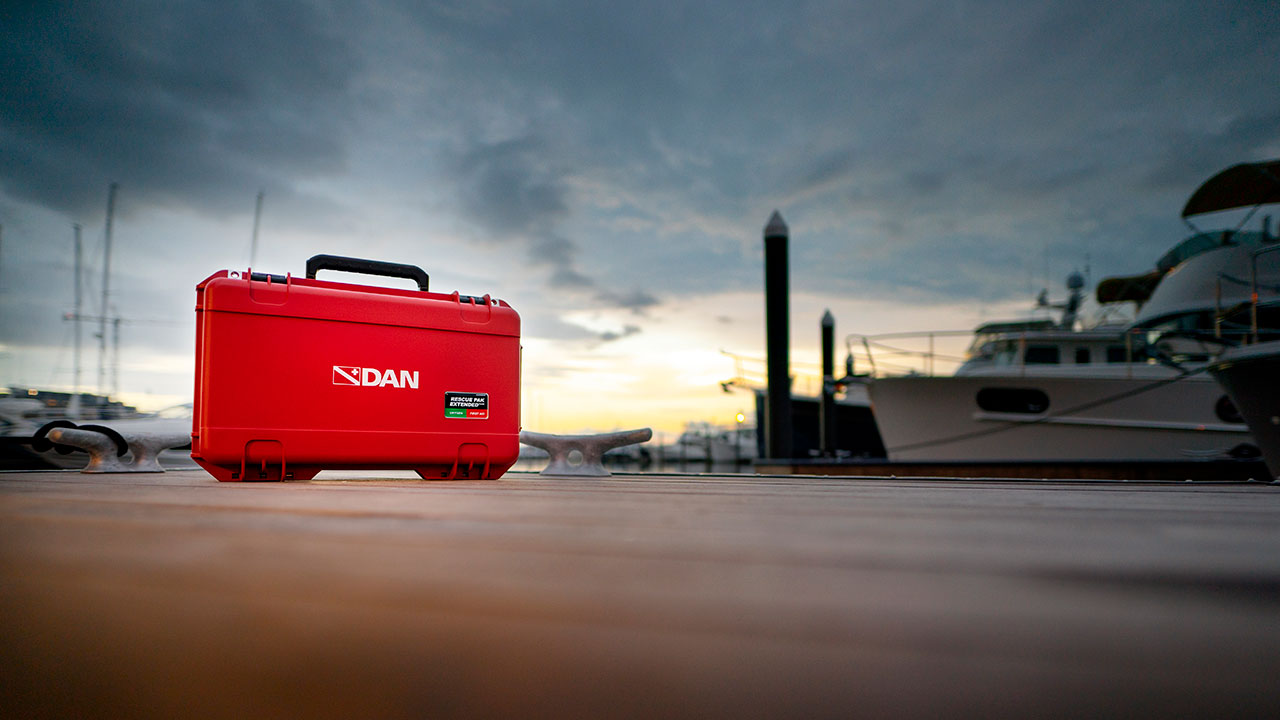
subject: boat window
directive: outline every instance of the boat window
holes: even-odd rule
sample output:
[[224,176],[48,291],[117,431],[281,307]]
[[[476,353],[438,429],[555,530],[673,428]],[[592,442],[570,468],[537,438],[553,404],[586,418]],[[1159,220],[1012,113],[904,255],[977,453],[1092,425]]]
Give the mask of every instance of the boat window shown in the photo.
[[[1107,346],[1106,353],[1106,362],[1114,364],[1127,362],[1126,355],[1126,348],[1122,345]],[[1147,357],[1145,347],[1135,347],[1132,351],[1132,356],[1131,361],[1135,363],[1144,363]]]
[[1087,364],[1091,362],[1091,353],[1089,348],[1085,347],[1078,347],[1075,351],[1075,364]]
[[1215,405],[1215,413],[1223,422],[1237,424],[1245,421],[1228,396],[1222,395]]
[[1017,354],[1018,346],[1016,342],[1007,340],[999,343],[994,359],[995,365],[1008,366],[1015,364]]
[[975,342],[969,353],[971,359],[982,360],[990,360],[994,358],[996,351],[997,344],[993,342],[985,342],[980,345]]
[[1166,271],[1195,256],[1210,250],[1229,245],[1258,245],[1265,244],[1267,240],[1263,234],[1255,231],[1212,231],[1194,235],[1178,244],[1157,261],[1157,268],[1162,271]]
[[1026,349],[1024,359],[1025,364],[1058,364],[1060,361],[1060,354],[1058,346],[1030,345]]
[[976,394],[976,402],[981,409],[990,412],[1037,414],[1045,412],[1049,406],[1049,399],[1046,393],[1040,390],[1031,388],[983,388]]

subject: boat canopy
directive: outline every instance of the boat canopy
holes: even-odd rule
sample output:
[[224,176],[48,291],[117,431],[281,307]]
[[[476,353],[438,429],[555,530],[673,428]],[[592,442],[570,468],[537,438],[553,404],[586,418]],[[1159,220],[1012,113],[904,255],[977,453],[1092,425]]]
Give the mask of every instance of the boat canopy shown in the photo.
[[1108,278],[1100,281],[1096,289],[1096,299],[1099,304],[1105,304],[1129,301],[1141,304],[1148,299],[1164,275],[1164,271],[1157,270],[1140,275]]
[[1101,304],[1130,301],[1142,304],[1148,300],[1164,276],[1171,270],[1186,261],[1201,254],[1224,247],[1239,246],[1261,246],[1271,239],[1263,233],[1255,231],[1212,231],[1198,233],[1182,241],[1164,254],[1156,263],[1156,269],[1140,275],[1107,278],[1101,281],[1095,291],[1097,301]]
[[982,334],[1003,334],[1023,332],[1034,332],[1051,330],[1057,328],[1057,324],[1052,320],[1046,319],[1005,322],[991,322],[980,326],[974,331],[975,335]]
[[1258,254],[1259,246],[1255,244],[1233,244],[1203,252],[1189,259],[1164,276],[1149,300],[1136,315],[1134,326],[1148,328],[1176,321],[1185,329],[1213,330],[1213,316],[1240,308],[1247,308],[1253,298],[1255,277],[1260,302],[1276,299],[1280,284],[1280,253]]
[[1223,170],[1202,184],[1188,200],[1182,212],[1184,218],[1196,215],[1230,209],[1274,203],[1280,203],[1280,159],[1262,162],[1239,164]]
[[1198,233],[1182,241],[1164,254],[1157,262],[1157,271],[1165,273],[1190,258],[1210,250],[1231,245],[1261,245],[1265,240],[1261,233],[1252,231],[1212,231]]

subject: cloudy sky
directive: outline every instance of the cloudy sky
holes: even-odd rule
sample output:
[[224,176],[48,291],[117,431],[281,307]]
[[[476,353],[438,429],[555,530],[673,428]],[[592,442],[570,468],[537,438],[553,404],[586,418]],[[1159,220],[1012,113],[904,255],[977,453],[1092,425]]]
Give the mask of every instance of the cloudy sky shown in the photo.
[[[85,314],[99,315],[107,187],[119,183],[108,314],[121,317],[120,394],[148,408],[191,398],[194,284],[216,270],[248,266],[255,196],[266,193],[255,270],[301,274],[307,256],[327,252],[417,264],[431,272],[433,289],[502,297],[523,317],[525,427],[551,431],[651,426],[671,432],[685,420],[728,421],[751,397],[719,390],[736,366],[722,351],[763,357],[762,226],[776,207],[791,225],[793,356],[801,376],[817,361],[818,318],[831,307],[839,334],[955,328],[1030,310],[1033,294],[1087,264],[1092,278],[1142,271],[1186,232],[1177,213],[1197,183],[1234,162],[1280,157],[1280,15],[1274,2],[869,0],[830,2],[358,2],[290,1],[146,2],[6,3],[0,34],[0,384],[70,387],[72,380],[72,223],[82,224],[88,273]],[[97,388],[96,327],[85,326],[85,386]]]

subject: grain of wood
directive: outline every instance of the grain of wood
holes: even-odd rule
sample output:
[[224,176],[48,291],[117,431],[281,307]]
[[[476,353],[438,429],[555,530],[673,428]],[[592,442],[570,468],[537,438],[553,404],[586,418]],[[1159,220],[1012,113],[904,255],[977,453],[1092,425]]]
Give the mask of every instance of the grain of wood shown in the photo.
[[1280,693],[1264,676],[1280,657],[1280,488],[1270,485],[1016,483],[723,476],[632,476],[598,480],[557,480],[513,473],[497,482],[429,482],[325,473],[311,483],[218,484],[199,471],[154,476],[89,476],[72,473],[2,473],[0,483],[0,716],[524,717],[1074,715],[1280,715]]

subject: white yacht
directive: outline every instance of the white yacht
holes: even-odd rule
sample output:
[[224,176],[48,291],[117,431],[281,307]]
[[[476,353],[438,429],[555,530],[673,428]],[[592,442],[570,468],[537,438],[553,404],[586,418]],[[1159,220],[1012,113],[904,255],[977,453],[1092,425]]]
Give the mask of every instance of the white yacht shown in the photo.
[[1129,278],[1114,278],[1100,283],[1096,293],[1100,304],[1138,303],[1136,319],[1126,326],[1101,324],[1082,330],[1073,311],[1081,306],[1083,279],[1074,276],[1062,319],[988,324],[978,328],[963,364],[949,377],[917,373],[867,378],[873,411],[891,461],[1152,460],[1258,456],[1253,437],[1226,393],[1205,370],[1214,355],[1245,329],[1252,287],[1280,287],[1280,252],[1257,254],[1258,249],[1278,242],[1265,221],[1261,231],[1198,232],[1165,254],[1152,272]]

